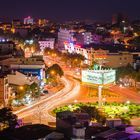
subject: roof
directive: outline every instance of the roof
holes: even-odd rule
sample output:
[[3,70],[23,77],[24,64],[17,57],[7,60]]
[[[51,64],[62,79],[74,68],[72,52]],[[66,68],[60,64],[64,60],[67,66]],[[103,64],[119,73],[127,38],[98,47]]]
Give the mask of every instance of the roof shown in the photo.
[[57,140],[62,139],[64,138],[64,134],[63,133],[55,132],[55,131],[51,133],[47,135],[48,136],[44,138],[47,139],[53,139]]

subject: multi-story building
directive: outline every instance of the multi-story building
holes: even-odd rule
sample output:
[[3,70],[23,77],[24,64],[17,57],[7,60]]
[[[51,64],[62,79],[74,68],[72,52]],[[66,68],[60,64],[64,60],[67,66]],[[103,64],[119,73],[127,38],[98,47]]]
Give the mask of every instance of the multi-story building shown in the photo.
[[65,50],[70,53],[75,53],[83,55],[85,58],[85,63],[91,65],[89,64],[93,64],[91,63],[97,59],[103,58],[103,60],[105,56],[106,58],[106,54],[109,52],[107,50],[103,50],[99,49],[101,50],[96,50],[92,47],[87,47],[87,48],[83,46],[74,44],[75,43],[70,43],[64,42]]
[[33,76],[37,76],[39,80],[40,78],[41,80],[45,78],[45,65],[43,60],[39,58],[10,58],[8,59],[7,59],[0,61],[0,65],[5,66],[9,66],[11,70],[16,71],[18,71],[25,74],[25,75],[32,74]]
[[0,75],[0,106],[6,106],[8,103],[9,97],[9,95],[10,91],[9,93],[8,81],[7,77],[4,75]]
[[77,44],[85,45],[93,43],[93,36],[91,32],[85,32],[77,34],[76,35],[76,40]]
[[64,42],[67,42],[65,41],[69,42],[73,42],[74,38],[74,32],[72,30],[64,29],[61,28],[58,33],[58,44],[62,49],[64,46]]
[[106,61],[105,65],[111,67],[115,68],[119,67],[126,66],[129,64],[132,64],[133,62],[133,55],[131,53],[127,52],[119,52],[117,53],[108,53],[106,60]]
[[29,24],[33,25],[34,23],[33,17],[32,19],[29,15],[28,17],[24,18],[24,24]]
[[38,42],[40,47],[41,51],[44,51],[45,48],[49,48],[54,49],[55,41],[55,39],[53,38],[48,38],[44,40],[41,40]]
[[103,50],[101,49],[95,50],[94,47],[87,47],[87,48],[82,46],[71,43],[64,42],[65,50],[70,53],[75,53],[83,55],[85,58],[85,63],[90,65],[94,61],[95,61],[103,65],[110,67],[117,68],[115,67],[127,66],[128,64],[132,64],[133,62],[133,54],[129,53],[130,52],[125,52],[111,53],[107,50]]
[[13,50],[15,46],[15,43],[11,41],[7,41],[6,39],[0,39],[0,54],[7,54]]

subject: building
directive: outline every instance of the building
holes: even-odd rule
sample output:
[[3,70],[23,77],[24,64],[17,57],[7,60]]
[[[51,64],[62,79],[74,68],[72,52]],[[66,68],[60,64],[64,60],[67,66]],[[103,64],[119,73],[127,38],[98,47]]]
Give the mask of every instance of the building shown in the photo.
[[17,28],[15,29],[15,33],[17,33],[21,35],[19,36],[26,37],[28,33],[28,29],[24,28]]
[[122,124],[122,123],[121,119],[107,119],[106,122],[106,126],[111,127],[109,128],[114,128],[118,126],[121,126]]
[[14,19],[12,22],[12,27],[17,28],[20,26],[21,26],[21,21],[18,19]]
[[108,50],[104,50],[100,49],[99,50],[95,50],[94,47],[85,47],[81,45],[79,45],[72,43],[64,42],[64,47],[66,51],[67,52],[71,53],[75,53],[83,55],[85,57],[85,61],[84,63],[89,65],[92,64],[93,61],[101,59],[105,59],[107,55],[108,51],[109,52]]
[[73,129],[73,135],[72,140],[80,140],[78,139],[82,140],[85,140],[85,133],[86,127],[84,127],[80,125],[79,126],[78,124],[74,126]]
[[119,23],[123,23],[121,22],[126,21],[126,18],[123,14],[119,13],[118,14],[114,14],[112,17],[112,25],[116,24],[119,25],[121,24]]
[[13,52],[13,51],[15,47],[15,43],[11,41],[7,41],[6,39],[0,39],[0,54],[2,55],[6,54],[5,55]]
[[106,60],[105,58],[106,63],[105,61],[105,66],[115,68],[124,66],[124,67],[128,65],[129,64],[131,64],[132,66],[133,62],[133,55],[131,53],[127,52],[120,52],[116,53],[108,53]]
[[93,34],[92,38],[93,36],[93,43],[96,44],[101,44],[103,38],[102,35],[94,34]]
[[76,42],[77,44],[86,45],[93,43],[93,36],[91,32],[85,32],[77,34],[76,35]]
[[62,48],[64,48],[64,42],[73,42],[74,38],[74,32],[72,30],[64,29],[60,28],[60,29],[58,33],[58,45]]
[[24,18],[24,24],[28,24],[27,25],[29,24],[33,25],[34,23],[33,17],[32,19],[29,15],[28,17]]
[[0,65],[7,66],[9,66],[11,70],[16,71],[18,71],[26,75],[30,75],[29,74],[34,76],[38,76],[38,79],[42,79],[41,80],[45,78],[45,65],[43,60],[39,58],[11,58],[4,60],[0,61]]
[[35,78],[31,76],[29,77],[26,76],[28,75],[24,75],[24,74],[17,71],[15,73],[9,74],[7,75],[8,83],[14,85],[20,85],[18,86],[25,85],[31,85],[34,81],[35,83]]
[[5,32],[7,32],[11,31],[12,25],[11,23],[2,23],[1,25],[1,29]]
[[48,39],[38,41],[39,45],[40,48],[42,52],[43,52],[45,48],[47,48],[54,49],[55,41],[55,39],[53,38],[46,38]]
[[48,21],[47,19],[38,19],[38,23],[39,27],[43,27],[47,25]]
[[7,75],[0,75],[0,106],[3,105],[1,106],[6,106],[8,104],[9,96],[10,90],[9,92],[8,80],[6,76]]

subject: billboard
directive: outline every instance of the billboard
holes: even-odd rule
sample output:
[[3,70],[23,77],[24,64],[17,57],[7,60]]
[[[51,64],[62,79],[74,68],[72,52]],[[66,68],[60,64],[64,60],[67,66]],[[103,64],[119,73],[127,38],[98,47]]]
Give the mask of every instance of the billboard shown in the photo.
[[108,84],[114,82],[115,82],[116,78],[116,71],[115,70],[111,70],[107,72],[104,72],[103,75],[103,80],[104,78],[103,84]]
[[108,84],[114,82],[115,82],[116,76],[116,71],[114,70],[83,70],[82,73],[82,82],[93,84],[104,85],[104,84]]

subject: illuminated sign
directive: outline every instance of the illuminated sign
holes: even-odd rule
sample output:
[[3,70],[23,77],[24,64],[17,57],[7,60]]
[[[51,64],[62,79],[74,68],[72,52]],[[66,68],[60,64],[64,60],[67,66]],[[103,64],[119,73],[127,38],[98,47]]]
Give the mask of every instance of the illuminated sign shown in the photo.
[[114,82],[115,82],[116,76],[116,71],[114,70],[83,70],[82,73],[82,82],[93,84],[103,85],[108,84]]
[[116,71],[115,70],[111,70],[107,72],[104,72],[103,76],[104,74],[103,78],[104,76],[104,84],[106,84],[114,82],[116,79]]

